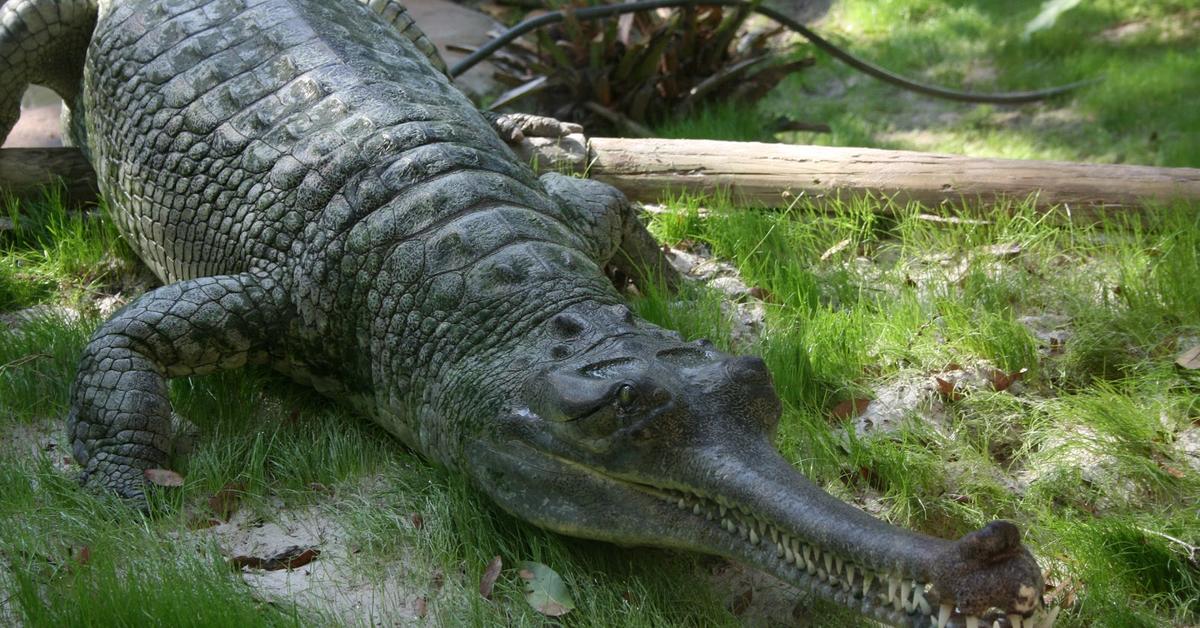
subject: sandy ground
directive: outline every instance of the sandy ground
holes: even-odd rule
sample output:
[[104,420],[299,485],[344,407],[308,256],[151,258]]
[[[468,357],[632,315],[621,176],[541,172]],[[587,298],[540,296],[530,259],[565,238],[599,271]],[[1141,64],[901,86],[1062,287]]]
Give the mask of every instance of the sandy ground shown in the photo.
[[3,148],[20,147],[55,147],[62,146],[62,138],[60,127],[61,100],[51,91],[43,87],[31,86],[22,100],[22,110],[20,119],[3,144]]

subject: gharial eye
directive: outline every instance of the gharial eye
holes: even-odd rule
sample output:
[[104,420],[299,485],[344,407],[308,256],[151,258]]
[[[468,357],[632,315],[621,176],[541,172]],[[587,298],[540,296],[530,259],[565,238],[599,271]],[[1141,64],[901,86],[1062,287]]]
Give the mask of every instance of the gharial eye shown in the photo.
[[633,386],[629,384],[622,384],[618,390],[617,395],[617,400],[620,406],[627,408],[632,405],[636,399],[636,392]]

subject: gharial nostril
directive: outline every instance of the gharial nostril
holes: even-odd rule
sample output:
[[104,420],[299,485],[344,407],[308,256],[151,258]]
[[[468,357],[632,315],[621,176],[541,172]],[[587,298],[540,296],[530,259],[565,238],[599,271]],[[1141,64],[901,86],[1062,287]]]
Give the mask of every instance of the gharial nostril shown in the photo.
[[765,363],[761,358],[750,356],[728,358],[725,368],[733,380],[740,382],[765,384],[770,382],[770,376]]
[[1021,537],[1019,528],[1012,523],[1004,520],[996,520],[981,529],[966,535],[959,540],[959,548],[963,558],[977,560],[985,560],[993,557],[1006,555],[1021,547]]

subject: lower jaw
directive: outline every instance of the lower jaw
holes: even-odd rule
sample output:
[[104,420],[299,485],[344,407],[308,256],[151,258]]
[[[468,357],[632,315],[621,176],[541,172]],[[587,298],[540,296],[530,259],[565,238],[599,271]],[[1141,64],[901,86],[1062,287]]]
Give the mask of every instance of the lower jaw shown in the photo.
[[917,628],[1051,628],[1057,610],[1027,618],[1017,614],[1003,615],[972,616],[959,612],[953,605],[939,603],[940,596],[931,584],[866,567],[851,558],[837,555],[815,544],[793,537],[753,516],[709,499],[676,490],[645,487],[661,499],[675,505],[679,510],[706,519],[725,532],[723,554],[730,558],[762,569],[795,586],[813,591],[822,597],[861,614],[887,624]]

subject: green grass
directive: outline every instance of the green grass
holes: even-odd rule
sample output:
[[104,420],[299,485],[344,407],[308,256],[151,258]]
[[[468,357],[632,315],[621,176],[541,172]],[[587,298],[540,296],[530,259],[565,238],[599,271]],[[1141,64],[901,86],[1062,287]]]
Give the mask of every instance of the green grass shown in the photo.
[[72,305],[86,302],[109,279],[132,270],[136,258],[128,246],[121,241],[113,224],[101,218],[103,210],[87,213],[68,211],[63,204],[60,189],[49,188],[42,199],[22,204],[12,197],[0,197],[0,217],[6,217],[12,228],[0,232],[0,296],[0,311],[14,310],[50,300],[59,302],[64,295]]
[[[702,245],[737,267],[745,281],[768,292],[766,333],[750,346],[735,346],[718,294],[695,284],[672,296],[648,287],[633,304],[641,316],[720,346],[761,355],[769,363],[786,409],[777,441],[784,454],[829,491],[905,526],[944,536],[957,536],[1000,516],[1019,522],[1055,584],[1073,589],[1074,600],[1061,620],[1065,626],[1194,624],[1200,612],[1200,577],[1183,544],[1200,539],[1200,476],[1176,448],[1176,439],[1200,422],[1196,380],[1171,365],[1182,345],[1200,339],[1200,284],[1196,284],[1200,228],[1192,207],[1163,208],[1153,224],[1103,222],[1086,226],[1048,223],[1028,206],[1011,207],[984,226],[930,223],[919,207],[893,207],[885,216],[876,200],[851,201],[824,212],[800,204],[783,211],[734,210],[719,197],[673,200],[650,226],[667,243]],[[571,625],[613,625],[633,617],[643,625],[736,625],[738,620],[706,577],[707,559],[667,552],[623,550],[542,532],[499,512],[461,479],[430,466],[354,414],[262,369],[173,381],[175,409],[204,433],[196,452],[174,464],[188,479],[183,490],[155,493],[153,520],[82,491],[50,464],[64,447],[30,458],[26,452],[0,453],[0,546],[4,561],[0,584],[10,612],[29,625],[139,623],[121,599],[155,597],[145,613],[164,619],[201,609],[195,625],[219,625],[231,620],[272,625],[337,620],[325,611],[278,599],[266,604],[226,569],[216,545],[187,528],[211,516],[206,500],[224,486],[238,486],[243,511],[266,522],[314,506],[341,528],[354,574],[380,591],[420,592],[434,617],[480,625],[538,625],[544,621],[525,604],[513,566],[526,559],[547,563],[562,574],[580,608],[566,620]],[[85,313],[78,320],[43,319],[0,334],[0,429],[12,430],[63,415],[76,357],[98,320],[81,301],[104,293],[104,282],[72,282],[64,257],[33,236],[9,244],[7,258],[35,259],[57,288],[41,301],[77,303]],[[868,397],[889,381],[938,373],[950,363],[1028,370],[1018,391],[975,390],[945,405],[943,425],[912,422],[888,437],[860,437],[830,410],[841,400]],[[1064,316],[1073,335],[1052,353],[1019,319],[1048,312]],[[478,577],[495,554],[506,564],[492,603],[478,597]],[[106,259],[111,229],[102,218],[80,236],[95,259]],[[820,604],[807,611],[834,625],[853,621]],[[998,243],[1020,248],[1001,257],[986,251]],[[86,565],[73,558],[85,545],[91,553]]]
[[666,137],[707,137],[715,139],[762,140],[767,121],[782,115],[805,122],[829,124],[831,133],[789,132],[775,138],[787,142],[906,149],[985,156],[1200,167],[1200,109],[1193,104],[1200,87],[1200,12],[1191,0],[1110,0],[1082,3],[1060,16],[1053,26],[1024,39],[1021,33],[1043,6],[1043,0],[1000,2],[921,0],[841,0],[813,28],[853,53],[895,72],[922,81],[981,92],[1033,89],[1098,77],[1104,80],[1048,102],[1016,106],[956,104],[906,92],[858,73],[804,44],[799,52],[817,56],[819,64],[788,79],[757,108],[725,106],[698,113],[694,120],[676,121],[657,130]]
[[[1052,567],[1052,581],[1074,587],[1076,599],[1059,622],[1067,626],[1192,624],[1200,617],[1200,567],[1184,545],[1165,540],[1164,534],[1197,546],[1200,536],[1200,475],[1174,444],[1180,433],[1200,426],[1196,379],[1172,366],[1175,355],[1200,339],[1200,308],[1195,307],[1200,221],[1194,207],[1161,208],[1154,225],[1109,221],[1089,226],[1049,224],[1027,205],[996,213],[988,225],[950,225],[920,220],[918,207],[899,208],[890,218],[867,212],[860,201],[825,211],[799,206],[786,211],[756,212],[709,203],[702,215],[695,199],[681,199],[673,213],[656,215],[651,228],[667,242],[701,243],[738,266],[746,283],[769,290],[768,332],[751,350],[767,358],[786,406],[779,439],[782,450],[836,495],[881,509],[887,519],[938,535],[955,537],[1000,516],[1021,523],[1036,554]],[[950,364],[989,364],[1004,371],[1028,370],[1017,391],[976,390],[946,404],[941,429],[916,420],[889,437],[857,438],[846,419],[830,414],[837,401],[866,396],[890,381],[941,373]],[[1049,313],[1064,316],[1073,334],[1060,348],[1040,342],[1020,318]],[[1021,247],[1013,257],[991,255],[986,247],[1003,244]],[[660,311],[642,304],[643,314]]]
[[50,467],[49,459],[18,459],[0,455],[0,521],[0,558],[7,573],[0,574],[1,594],[16,618],[28,626],[101,626],[165,624],[192,626],[250,625],[254,626],[301,625],[300,618],[313,616],[295,607],[283,610],[254,600],[212,546],[192,541],[178,542],[179,531],[169,522],[144,522],[120,504],[81,492],[75,482]]

